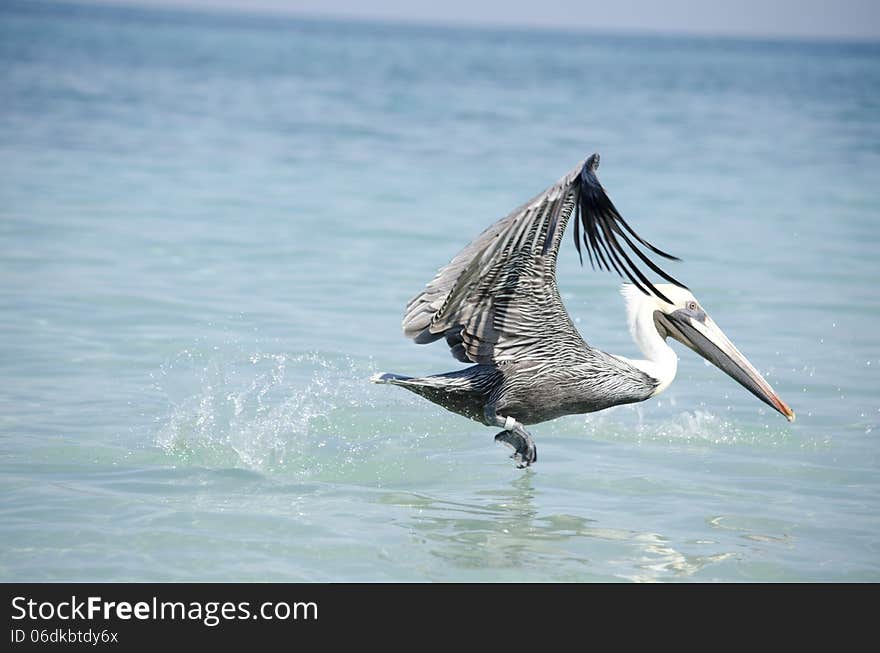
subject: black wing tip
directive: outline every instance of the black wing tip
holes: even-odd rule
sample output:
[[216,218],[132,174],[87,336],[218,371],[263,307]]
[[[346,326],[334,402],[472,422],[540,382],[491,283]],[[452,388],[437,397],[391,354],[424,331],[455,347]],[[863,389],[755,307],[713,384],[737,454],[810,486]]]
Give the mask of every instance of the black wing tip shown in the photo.
[[598,169],[600,161],[600,157],[599,153],[594,153],[589,156],[585,162],[583,170],[585,171],[588,170],[594,172]]
[[[626,254],[615,236],[615,232],[621,235],[628,246],[653,270],[675,285],[687,290],[687,287],[657,267],[626,236],[621,229],[620,225],[634,237],[636,241],[663,258],[681,262],[680,258],[663,251],[646,241],[636,234],[619,213],[602,187],[595,173],[599,166],[600,158],[599,153],[593,153],[585,161],[579,176],[580,196],[578,200],[578,218],[584,228],[584,244],[592,262],[592,253],[595,252],[600,263],[599,267],[617,272],[619,276],[628,278],[640,290],[646,294],[653,294],[669,304],[670,300],[645,277]],[[602,246],[608,255],[611,265],[602,265]],[[575,236],[578,253],[583,264],[579,239]],[[622,256],[624,260],[619,260],[618,255]]]
[[596,173],[599,167],[600,157],[599,153],[594,153],[587,158],[582,167],[579,177],[579,182],[582,189],[590,188],[597,189],[601,189],[601,185],[598,180]]

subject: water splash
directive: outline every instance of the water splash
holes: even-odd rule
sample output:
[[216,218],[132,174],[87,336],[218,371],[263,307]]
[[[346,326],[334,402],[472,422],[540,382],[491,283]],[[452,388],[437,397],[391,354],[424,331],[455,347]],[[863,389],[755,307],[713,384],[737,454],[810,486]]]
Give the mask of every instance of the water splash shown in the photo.
[[350,358],[310,353],[295,355],[264,351],[248,352],[239,347],[216,346],[186,349],[167,362],[154,377],[154,387],[168,398],[168,413],[159,419],[154,443],[181,463],[215,466],[243,467],[260,471],[290,470],[303,475],[314,475],[332,466],[338,469],[353,466],[379,448],[371,445],[381,434],[389,432],[390,420],[376,409],[367,381],[372,370]]
[[[587,434],[591,437],[619,441],[651,442],[725,446],[741,445],[778,446],[791,440],[791,433],[784,427],[773,427],[769,424],[737,423],[704,409],[682,412],[669,416],[648,418],[644,409],[639,406],[626,406],[588,415],[584,419]],[[636,423],[632,424],[621,411],[636,413]]]

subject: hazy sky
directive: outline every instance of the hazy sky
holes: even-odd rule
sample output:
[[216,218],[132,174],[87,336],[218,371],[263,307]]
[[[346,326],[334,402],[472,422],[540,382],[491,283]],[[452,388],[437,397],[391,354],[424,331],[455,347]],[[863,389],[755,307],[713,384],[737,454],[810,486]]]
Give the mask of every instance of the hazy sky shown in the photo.
[[702,1],[670,0],[537,0],[526,2],[515,0],[310,0],[95,0],[107,4],[130,4],[148,6],[206,8],[254,12],[411,21],[434,23],[529,26],[624,31],[765,36],[880,39],[880,0],[708,0]]

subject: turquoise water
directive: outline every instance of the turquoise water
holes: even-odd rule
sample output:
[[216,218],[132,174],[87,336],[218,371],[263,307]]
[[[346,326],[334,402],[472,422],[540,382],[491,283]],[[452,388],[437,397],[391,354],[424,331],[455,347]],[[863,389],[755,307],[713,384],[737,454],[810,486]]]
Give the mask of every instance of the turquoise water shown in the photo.
[[[877,250],[880,245],[880,45],[786,43],[440,28],[3,3],[0,20],[0,580],[570,581],[880,581],[880,329]],[[595,150],[603,155],[600,177],[619,208],[646,237],[685,259],[670,267],[799,415],[793,425],[681,346],[678,378],[662,397],[643,404],[533,426],[541,457],[532,471],[517,471],[489,430],[402,391],[366,383],[376,370],[419,374],[459,368],[443,345],[419,347],[403,338],[399,325],[405,303],[472,237]],[[560,255],[559,286],[585,339],[609,352],[633,356],[616,277],[580,268],[569,240]]]

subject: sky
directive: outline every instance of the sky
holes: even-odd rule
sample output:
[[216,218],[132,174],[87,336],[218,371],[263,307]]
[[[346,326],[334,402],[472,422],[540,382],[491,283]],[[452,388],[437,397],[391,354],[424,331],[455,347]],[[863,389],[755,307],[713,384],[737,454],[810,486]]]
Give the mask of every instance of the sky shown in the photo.
[[800,38],[880,40],[880,0],[703,0],[536,0],[525,2],[514,0],[129,0],[79,0],[94,3],[234,11],[375,20],[388,20],[434,24],[538,27],[601,31]]

